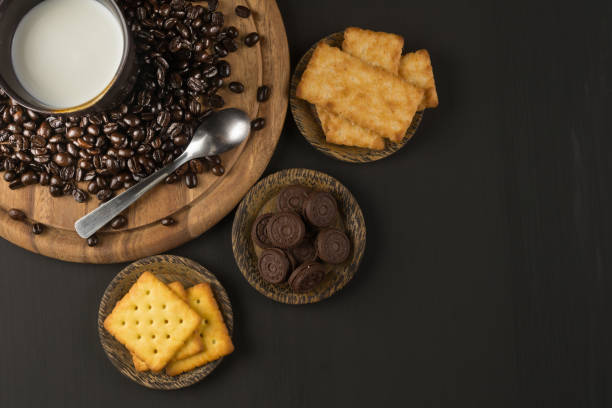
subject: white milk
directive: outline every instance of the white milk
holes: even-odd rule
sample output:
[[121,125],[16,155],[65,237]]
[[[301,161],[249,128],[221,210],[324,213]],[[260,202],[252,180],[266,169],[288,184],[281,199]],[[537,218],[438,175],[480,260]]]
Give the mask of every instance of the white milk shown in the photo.
[[22,85],[32,96],[56,109],[75,107],[91,100],[102,93],[111,82],[117,71],[121,61],[123,50],[123,35],[120,23],[106,7],[94,0],[46,0],[29,11],[20,22],[14,36],[12,44],[12,62],[18,78]]

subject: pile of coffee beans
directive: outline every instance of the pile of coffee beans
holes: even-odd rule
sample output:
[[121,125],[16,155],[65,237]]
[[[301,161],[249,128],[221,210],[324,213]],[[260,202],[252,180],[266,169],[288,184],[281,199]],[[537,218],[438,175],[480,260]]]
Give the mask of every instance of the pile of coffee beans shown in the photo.
[[[47,186],[52,197],[70,195],[78,202],[86,202],[94,194],[101,203],[110,200],[121,188],[128,188],[178,157],[189,143],[196,127],[215,110],[223,107],[225,102],[218,92],[232,72],[230,64],[222,58],[237,50],[239,33],[235,26],[224,26],[224,15],[217,10],[217,1],[209,1],[207,8],[182,0],[121,0],[120,4],[133,34],[140,71],[134,89],[127,99],[113,111],[76,116],[41,115],[17,104],[0,90],[0,170],[12,190],[35,184]],[[226,172],[218,156],[188,162],[165,180],[168,184],[182,181],[189,189],[198,186],[198,174],[208,171],[219,177]],[[249,33],[242,41],[250,47],[259,41],[258,33]],[[259,130],[265,126],[264,117],[253,120],[252,129]],[[269,88],[265,87],[258,92],[258,100],[263,101],[269,97]],[[242,5],[235,13],[241,17],[248,17],[251,11]],[[245,86],[235,81],[230,88],[233,92],[242,92]],[[119,228],[125,225],[124,219],[115,219],[112,227]],[[90,245],[97,245],[97,239],[90,239]]]

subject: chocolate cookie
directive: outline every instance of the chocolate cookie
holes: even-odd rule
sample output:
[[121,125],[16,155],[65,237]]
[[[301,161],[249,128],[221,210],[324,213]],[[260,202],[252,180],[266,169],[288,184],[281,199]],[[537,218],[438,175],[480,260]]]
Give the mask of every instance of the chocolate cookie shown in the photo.
[[268,236],[273,246],[285,249],[293,247],[299,244],[304,239],[305,233],[305,226],[300,216],[292,212],[281,212],[274,215],[269,221],[266,230]]
[[315,192],[310,195],[304,206],[304,210],[305,216],[308,222],[317,227],[321,228],[333,225],[338,216],[338,209],[336,200],[330,193],[324,192]]
[[272,246],[266,230],[267,224],[274,214],[270,213],[259,215],[255,221],[252,228],[251,235],[252,240],[255,244],[261,248],[268,248]]
[[292,273],[288,281],[289,284],[295,292],[304,292],[312,290],[322,282],[326,274],[324,266],[316,262],[310,262],[301,265]]
[[349,256],[351,247],[350,240],[344,232],[334,228],[330,228],[319,232],[315,242],[317,253],[320,259],[331,264],[339,264],[345,261]]
[[275,284],[283,282],[286,280],[289,273],[290,262],[284,251],[276,248],[268,248],[263,251],[258,262],[258,266],[261,277],[268,282]]
[[311,240],[305,239],[302,243],[291,249],[291,252],[295,258],[298,263],[302,263],[309,262],[316,260],[317,256],[316,248]]
[[277,207],[278,211],[293,211],[299,214],[303,213],[304,204],[308,198],[311,190],[303,186],[297,185],[293,185],[283,189],[279,194],[277,200]]
[[292,271],[296,269],[296,267],[301,263],[298,263],[296,259],[290,251],[291,250],[286,250],[284,251],[290,263],[290,271]]

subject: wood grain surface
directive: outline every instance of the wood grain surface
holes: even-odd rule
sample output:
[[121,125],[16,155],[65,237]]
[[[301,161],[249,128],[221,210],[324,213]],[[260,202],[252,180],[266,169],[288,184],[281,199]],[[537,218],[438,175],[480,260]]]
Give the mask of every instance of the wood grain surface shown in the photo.
[[174,377],[166,375],[164,371],[158,373],[135,371],[131,353],[104,328],[104,321],[111,312],[118,301],[122,299],[143,272],[149,271],[166,284],[178,281],[187,289],[200,283],[206,283],[210,284],[231,337],[233,330],[233,313],[229,298],[225,290],[216,277],[204,267],[188,259],[176,256],[166,255],[157,255],[140,260],[129,265],[118,273],[110,283],[101,299],[98,314],[98,331],[101,345],[109,359],[119,372],[137,383],[148,388],[167,390],[172,390],[186,387],[200,381],[212,372],[220,363],[224,359],[219,359],[197,368]]
[[405,137],[399,142],[392,142],[386,138],[384,149],[378,150],[328,143],[314,105],[296,96],[297,87],[317,45],[321,42],[341,48],[344,37],[343,32],[337,32],[327,36],[311,47],[302,57],[298,63],[291,78],[290,91],[290,105],[293,117],[298,128],[306,140],[316,149],[329,156],[342,161],[357,163],[366,163],[382,159],[393,154],[402,148],[415,136],[424,115],[424,111],[417,111],[410,126],[407,131]]
[[[349,190],[336,179],[324,173],[307,169],[288,169],[273,174],[258,182],[247,194],[237,209],[232,228],[232,245],[235,258],[242,274],[255,289],[265,296],[278,302],[295,305],[315,303],[328,298],[343,288],[356,274],[364,254],[366,243],[366,227],[361,208]],[[280,190],[291,185],[302,185],[317,191],[323,191],[331,193],[337,201],[341,219],[340,224],[346,232],[351,242],[351,252],[347,261],[339,265],[329,267],[329,272],[323,282],[313,290],[303,293],[296,293],[286,284],[274,285],[262,279],[257,267],[258,251],[251,238],[251,232],[254,221],[261,213],[268,212],[275,206],[275,200]]]
[[[235,25],[240,31],[239,42],[248,33],[258,31],[263,39],[254,47],[241,46],[238,52],[231,54],[226,58],[232,67],[231,81],[242,81],[245,85],[245,92],[237,95],[225,89],[220,92],[229,106],[245,109],[252,118],[265,117],[268,124],[264,130],[253,133],[245,143],[222,156],[227,173],[220,179],[209,172],[198,176],[199,182],[196,188],[188,189],[181,183],[159,186],[127,210],[128,225],[121,231],[104,230],[98,233],[100,244],[92,249],[74,232],[74,222],[98,206],[98,201],[94,196],[85,204],[79,204],[69,196],[58,198],[51,197],[47,188],[38,185],[13,191],[8,188],[8,183],[0,182],[0,236],[28,250],[58,259],[74,262],[105,263],[123,262],[166,251],[201,234],[214,225],[233,208],[264,171],[276,147],[284,121],[288,103],[289,57],[287,41],[282,17],[274,0],[250,0],[241,3],[249,6],[253,12],[249,19],[238,18],[234,12],[237,1],[220,1],[219,9],[226,15],[226,25]],[[264,83],[272,88],[271,99],[264,103],[258,103],[256,99],[257,88]],[[27,224],[12,221],[6,213],[12,207],[26,212],[29,220]],[[31,225],[35,221],[47,226],[45,233],[36,236],[31,233]],[[178,223],[169,229],[161,225],[160,220],[171,215]]]

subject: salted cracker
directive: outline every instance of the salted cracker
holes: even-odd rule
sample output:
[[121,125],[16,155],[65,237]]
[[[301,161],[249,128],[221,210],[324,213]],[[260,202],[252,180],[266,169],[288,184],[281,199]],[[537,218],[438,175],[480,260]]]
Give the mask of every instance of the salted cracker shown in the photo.
[[319,107],[316,107],[317,115],[320,121],[328,143],[367,148],[375,150],[383,150],[385,145],[383,138],[371,131],[361,127],[339,116]]
[[349,27],[344,32],[344,39],[342,45],[342,50],[370,64],[378,66],[396,75],[398,74],[404,43],[404,39],[398,35],[389,33],[372,31],[355,27]]
[[430,56],[427,50],[423,49],[407,54],[401,58],[400,67],[400,76],[413,85],[425,91],[423,99],[418,109],[433,108],[438,106],[438,97],[436,89],[432,65]]
[[417,108],[422,99],[424,91],[415,87],[407,82],[383,69],[366,63],[334,47],[322,43],[317,46],[297,88],[297,96],[328,111],[342,116],[360,126],[371,130],[393,141],[398,141],[402,139],[411,123]]
[[201,317],[162,282],[149,272],[144,272],[126,294],[115,306],[111,314],[105,319],[104,326],[106,330],[138,357],[154,372],[160,371],[171,359],[193,333],[200,323]]
[[233,352],[234,347],[223,318],[216,301],[212,289],[209,284],[202,283],[187,289],[189,305],[201,315],[201,323],[198,329],[199,336],[204,340],[204,351],[185,359],[171,362],[166,368],[166,375],[175,376],[194,369],[210,362],[218,359]]
[[[193,355],[203,350],[203,343],[200,337],[195,332],[192,335],[173,357],[176,360],[185,358]],[[187,302],[187,293],[183,285],[180,282],[176,281],[166,285],[184,301]],[[133,353],[131,353],[134,366],[137,371],[148,371],[148,367],[144,361],[139,358]]]

